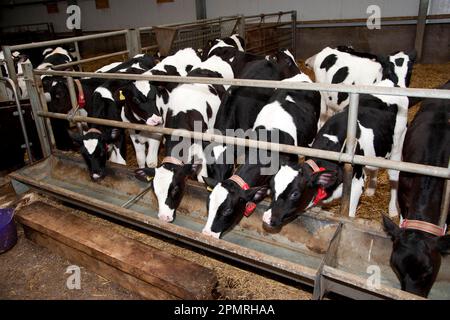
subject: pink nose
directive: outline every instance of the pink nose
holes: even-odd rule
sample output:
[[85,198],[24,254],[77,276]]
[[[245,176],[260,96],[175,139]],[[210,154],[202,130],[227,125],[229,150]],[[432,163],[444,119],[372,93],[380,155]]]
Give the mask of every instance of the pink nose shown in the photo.
[[158,217],[161,221],[167,222],[169,223],[173,221],[173,217],[169,215],[161,214],[159,214]]
[[218,233],[213,232],[209,229],[204,229],[203,228],[202,233],[208,236],[213,237],[219,239],[221,234],[220,232]]
[[152,117],[148,118],[146,122],[146,124],[152,126],[156,126],[162,124],[162,117],[156,115],[152,115]]

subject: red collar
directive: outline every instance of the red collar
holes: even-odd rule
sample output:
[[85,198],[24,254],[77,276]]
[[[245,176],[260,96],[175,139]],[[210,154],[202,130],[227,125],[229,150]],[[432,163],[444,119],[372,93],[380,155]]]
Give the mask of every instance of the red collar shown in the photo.
[[[249,190],[251,188],[250,187],[240,176],[236,175],[232,175],[228,180],[234,181],[241,189],[245,190]],[[248,217],[253,213],[256,208],[256,204],[253,202],[247,202],[246,205],[244,213],[244,216]]]
[[78,89],[78,94],[77,101],[79,108],[83,109],[85,107],[86,103],[85,97],[84,93],[83,88],[79,79],[74,79],[74,81]]
[[432,234],[436,236],[442,236],[446,234],[447,224],[443,227],[427,222],[418,220],[412,220],[404,219],[401,224],[399,228],[406,229],[411,229],[423,231]]
[[[327,197],[327,192],[326,192],[324,187],[319,187],[316,195],[313,201],[313,204],[316,205],[321,201]],[[320,167],[311,159],[308,160],[304,162],[309,165],[313,171],[313,174],[327,170],[323,167]]]

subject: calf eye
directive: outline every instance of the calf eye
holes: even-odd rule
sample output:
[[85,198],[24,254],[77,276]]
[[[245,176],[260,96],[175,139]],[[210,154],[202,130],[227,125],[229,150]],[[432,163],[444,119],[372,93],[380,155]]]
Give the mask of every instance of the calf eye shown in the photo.
[[298,191],[293,191],[295,192],[291,193],[290,198],[293,200],[295,200],[299,198],[300,194]]

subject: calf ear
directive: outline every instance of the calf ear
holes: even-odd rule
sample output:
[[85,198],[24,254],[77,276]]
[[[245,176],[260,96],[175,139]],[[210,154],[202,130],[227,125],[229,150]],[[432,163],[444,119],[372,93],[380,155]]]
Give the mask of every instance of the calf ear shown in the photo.
[[155,175],[155,168],[141,168],[143,169],[139,169],[135,170],[135,177],[139,180],[144,182],[148,182],[148,183],[152,181]]
[[202,178],[207,187],[208,192],[209,191],[213,191],[211,190],[220,182],[212,178],[202,176]]
[[73,132],[70,130],[68,130],[68,133],[72,140],[76,143],[80,145],[82,144],[83,140],[83,135],[78,132]]
[[263,200],[266,196],[268,191],[268,187],[267,186],[263,186],[261,187],[257,187],[251,188],[248,190],[244,191],[244,198],[246,201],[250,201],[256,203],[257,203]]
[[335,184],[335,183],[337,179],[337,175],[336,171],[326,170],[324,171],[319,172],[312,174],[310,182],[310,186],[315,187],[321,187],[326,188],[330,187]]
[[436,239],[436,247],[442,255],[445,255],[450,254],[450,235],[444,235],[446,236],[442,236]]
[[383,215],[383,227],[386,232],[391,238],[393,241],[399,235],[400,231],[400,227],[389,218],[387,216]]
[[411,50],[411,51],[407,53],[409,57],[410,61],[415,62],[415,61],[417,57],[417,53],[416,49],[415,49]]

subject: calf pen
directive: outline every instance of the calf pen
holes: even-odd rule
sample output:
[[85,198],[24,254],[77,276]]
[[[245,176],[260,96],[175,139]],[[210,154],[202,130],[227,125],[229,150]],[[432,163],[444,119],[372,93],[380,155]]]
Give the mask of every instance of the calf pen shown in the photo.
[[[136,180],[131,169],[123,166],[111,164],[106,178],[99,183],[91,182],[86,172],[81,157],[72,156],[55,149],[49,118],[69,120],[68,115],[48,112],[40,78],[43,74],[67,77],[70,83],[73,77],[89,77],[193,83],[218,84],[240,86],[345,92],[351,94],[346,149],[341,153],[203,133],[133,124],[88,117],[75,116],[70,120],[179,136],[202,140],[290,153],[305,156],[312,156],[346,163],[346,170],[341,211],[348,214],[352,165],[358,164],[422,174],[449,179],[450,169],[354,155],[359,93],[364,93],[450,99],[450,94],[447,90],[425,89],[411,89],[279,82],[275,81],[156,76],[117,74],[101,74],[81,72],[32,70],[31,64],[24,67],[26,80],[45,159],[11,174],[13,185],[18,194],[30,188],[36,191],[108,216],[185,243],[314,287],[314,299],[322,299],[327,292],[333,292],[356,299],[421,299],[419,297],[400,290],[398,280],[388,264],[392,243],[379,226],[374,226],[358,219],[339,218],[317,209],[307,212],[276,234],[268,234],[262,229],[261,216],[269,204],[263,201],[252,216],[243,219],[239,225],[221,239],[216,239],[203,235],[200,231],[206,220],[206,205],[207,193],[199,183],[190,181],[174,223],[169,224],[158,221],[156,200],[146,184]],[[430,299],[450,299],[450,258],[443,259],[439,276],[430,294]],[[445,224],[450,188],[446,183],[441,222]],[[381,283],[370,283],[370,274],[376,267],[380,271]],[[71,95],[75,96],[74,88],[70,86]]]

